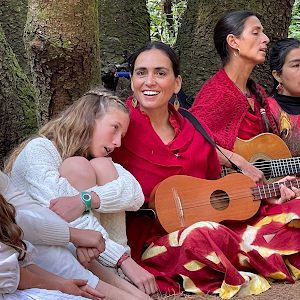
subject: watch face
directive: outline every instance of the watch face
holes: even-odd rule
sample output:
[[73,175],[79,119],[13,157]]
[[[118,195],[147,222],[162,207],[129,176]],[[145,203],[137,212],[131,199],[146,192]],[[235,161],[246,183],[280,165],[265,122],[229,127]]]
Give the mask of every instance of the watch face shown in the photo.
[[83,200],[87,201],[91,200],[91,195],[89,193],[85,192],[86,193],[82,193],[82,196]]

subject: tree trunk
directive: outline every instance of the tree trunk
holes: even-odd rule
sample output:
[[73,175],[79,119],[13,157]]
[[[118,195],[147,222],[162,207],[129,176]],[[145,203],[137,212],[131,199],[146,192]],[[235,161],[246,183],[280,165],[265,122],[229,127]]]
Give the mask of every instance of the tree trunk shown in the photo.
[[42,122],[44,122],[61,111],[79,97],[90,88],[100,83],[99,34],[98,11],[98,0],[55,0],[51,1],[37,0],[30,0],[28,15],[25,31],[26,47],[30,61],[33,80],[35,86],[38,92],[38,108],[40,112]]
[[[179,31],[176,47],[179,51],[182,69],[183,83],[183,87],[187,94],[195,96],[205,81],[212,76],[221,65],[219,57],[214,47],[213,38],[213,29],[221,15],[228,10],[245,9],[250,10],[258,14],[264,28],[264,32],[269,36],[271,42],[287,36],[288,32],[294,0],[266,0],[262,1],[252,0],[235,0],[229,1],[213,0],[209,1],[189,0],[187,8],[182,21],[182,25]],[[256,67],[251,77],[263,86],[268,90],[272,82],[270,73],[267,61],[263,65]]]
[[[100,37],[101,53],[100,52],[102,67],[102,78],[105,86],[113,90],[116,88],[116,82],[114,76],[114,72],[117,70],[127,70],[126,57],[142,46],[148,41],[150,40],[150,21],[145,0],[99,0]],[[121,80],[123,83],[123,90],[117,90],[117,94],[124,98],[131,93],[129,80]]]
[[29,73],[29,67],[27,61],[27,57],[23,40],[23,33],[27,15],[28,5],[27,7],[28,1],[26,0],[0,0],[0,23],[2,24],[2,28],[5,34],[7,41],[13,50],[17,58],[19,63],[28,76]]
[[31,84],[18,63],[16,58],[12,50],[6,40],[2,29],[0,25],[0,75],[1,79],[0,84],[0,164],[2,165],[5,155],[25,137],[37,128],[37,121],[34,92]]

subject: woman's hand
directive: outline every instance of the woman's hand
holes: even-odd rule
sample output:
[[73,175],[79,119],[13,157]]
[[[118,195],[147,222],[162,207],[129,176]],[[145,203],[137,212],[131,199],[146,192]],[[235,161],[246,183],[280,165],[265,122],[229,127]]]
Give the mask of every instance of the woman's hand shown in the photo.
[[141,290],[147,294],[150,295],[156,292],[157,292],[158,288],[156,284],[155,277],[150,273],[140,266],[130,257],[129,257],[122,263],[121,268],[124,274]]
[[251,178],[251,179],[257,183],[265,183],[266,181],[263,172],[258,169],[239,154],[233,152],[219,146],[219,147],[221,151],[217,151],[218,157],[221,164],[229,168],[233,168],[230,162],[231,161],[237,166],[241,169],[242,173],[246,175]]
[[245,159],[241,156],[239,154],[233,153],[231,159],[241,170],[243,174],[251,178],[251,179],[257,183],[266,183],[266,180],[263,172],[250,163]]
[[271,204],[281,204],[295,198],[300,196],[300,190],[295,187],[292,187],[291,189],[285,186],[284,182],[293,180],[296,178],[293,176],[287,176],[282,179],[276,182],[278,182],[278,183],[282,182],[282,184],[280,186],[280,194],[281,194],[280,198],[274,198],[266,199],[266,203],[267,202]]
[[82,215],[85,210],[85,206],[82,202],[79,195],[75,195],[77,196],[70,196],[60,197],[55,199],[51,199],[49,208],[67,222],[71,222],[75,220]]
[[59,290],[67,294],[71,294],[72,295],[85,297],[91,299],[97,300],[101,299],[105,299],[105,296],[93,288],[88,285],[86,280],[78,279],[65,280],[61,279],[60,286]]

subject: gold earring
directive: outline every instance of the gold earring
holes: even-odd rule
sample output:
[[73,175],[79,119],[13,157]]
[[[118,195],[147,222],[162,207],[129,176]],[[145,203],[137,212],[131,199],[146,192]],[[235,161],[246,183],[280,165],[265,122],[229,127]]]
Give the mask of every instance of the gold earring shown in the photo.
[[177,94],[175,94],[175,99],[173,105],[176,110],[178,110],[180,106],[180,102],[179,102]]
[[136,107],[138,103],[137,99],[134,97],[132,99],[132,104],[133,108],[137,108]]

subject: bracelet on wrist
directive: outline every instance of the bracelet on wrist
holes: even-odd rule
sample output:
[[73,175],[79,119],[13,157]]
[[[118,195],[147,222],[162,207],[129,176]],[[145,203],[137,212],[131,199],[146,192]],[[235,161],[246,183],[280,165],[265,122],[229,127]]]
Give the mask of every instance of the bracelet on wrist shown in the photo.
[[117,263],[117,267],[120,268],[123,262],[130,257],[128,253],[126,251],[120,258]]
[[80,198],[82,202],[85,206],[85,212],[90,212],[92,208],[92,197],[90,193],[88,192],[82,191],[84,192],[80,192]]

